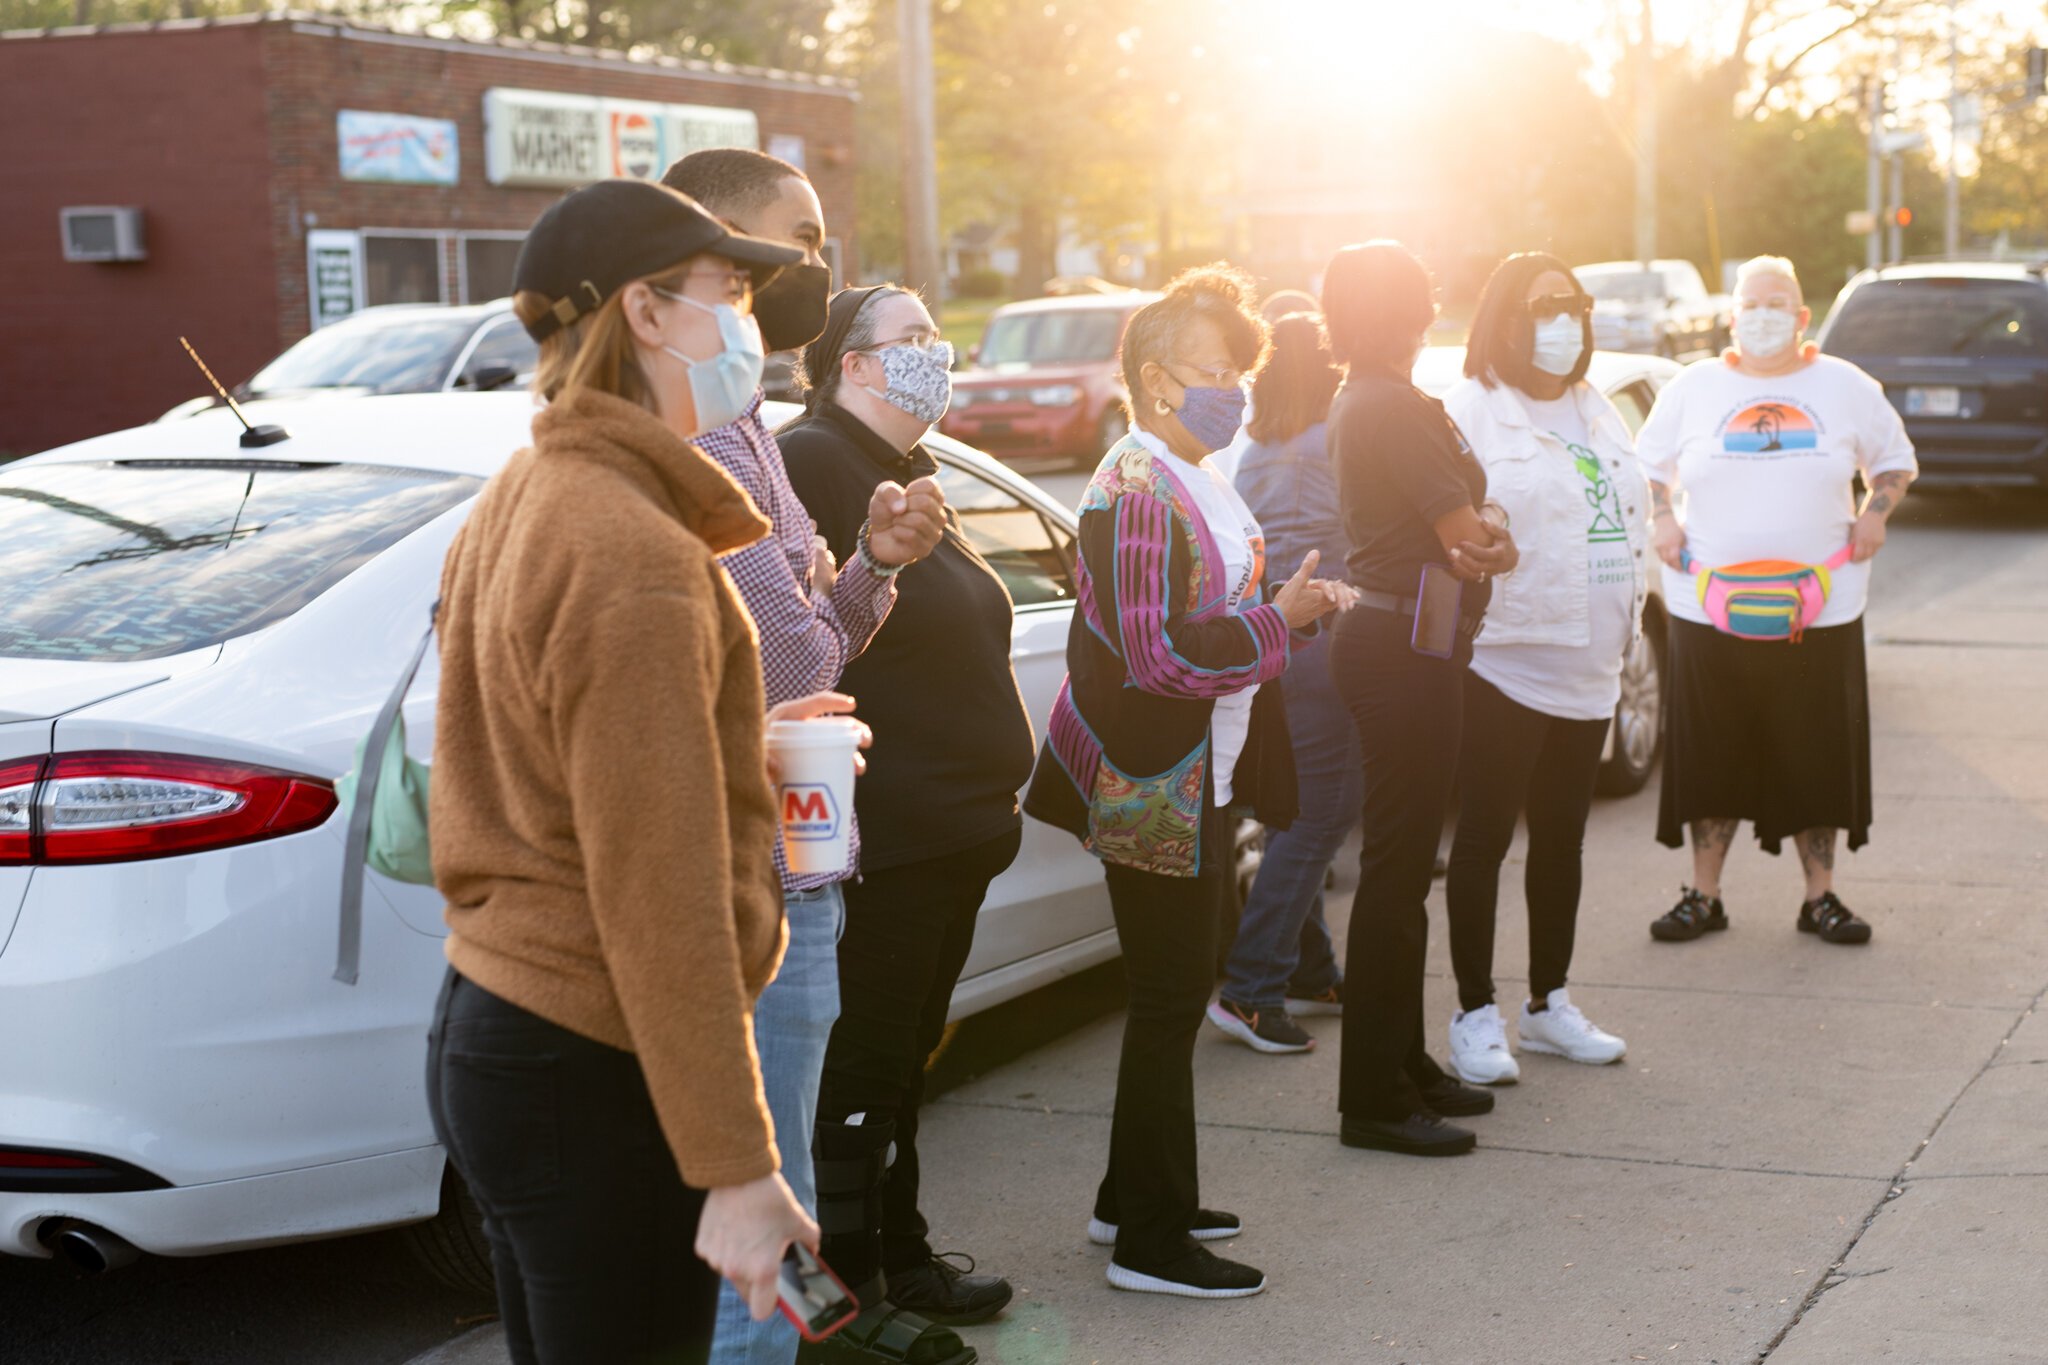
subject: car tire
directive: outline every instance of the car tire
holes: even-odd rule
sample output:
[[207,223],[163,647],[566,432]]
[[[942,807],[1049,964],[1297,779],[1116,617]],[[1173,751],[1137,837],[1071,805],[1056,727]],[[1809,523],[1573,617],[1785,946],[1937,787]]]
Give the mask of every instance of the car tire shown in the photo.
[[451,1162],[444,1167],[439,1211],[433,1218],[401,1230],[412,1258],[438,1281],[451,1288],[482,1297],[495,1298],[495,1277],[488,1241],[484,1233],[482,1211]]
[[1606,796],[1629,796],[1643,789],[1661,756],[1665,731],[1665,624],[1660,612],[1646,613],[1643,634],[1630,648],[1623,661],[1621,698],[1615,715],[1613,752],[1598,771],[1597,790]]

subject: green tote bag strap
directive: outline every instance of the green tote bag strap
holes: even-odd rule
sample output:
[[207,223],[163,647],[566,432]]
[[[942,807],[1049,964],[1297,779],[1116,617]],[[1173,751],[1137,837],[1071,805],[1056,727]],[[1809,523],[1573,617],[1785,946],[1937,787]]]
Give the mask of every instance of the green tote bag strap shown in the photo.
[[430,610],[430,622],[401,677],[380,710],[359,752],[354,795],[344,847],[337,955],[334,979],[348,985],[357,984],[360,963],[363,894],[376,793],[385,765],[382,758],[400,719],[402,706],[434,635],[434,623],[440,603],[437,599]]

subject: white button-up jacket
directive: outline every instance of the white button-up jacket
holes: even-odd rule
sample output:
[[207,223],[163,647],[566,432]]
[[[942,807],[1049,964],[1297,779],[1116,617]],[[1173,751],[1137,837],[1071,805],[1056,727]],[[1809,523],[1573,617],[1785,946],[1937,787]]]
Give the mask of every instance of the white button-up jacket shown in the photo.
[[[1489,497],[1505,507],[1520,559],[1515,573],[1494,580],[1482,638],[1487,645],[1521,644],[1590,645],[1589,601],[1588,485],[1561,439],[1535,427],[1515,390],[1503,382],[1490,389],[1476,379],[1466,377],[1445,396],[1446,408],[1486,470]],[[1635,632],[1639,635],[1650,576],[1648,485],[1636,458],[1629,429],[1613,403],[1590,383],[1581,381],[1570,390],[1590,435],[1590,445],[1604,473],[1619,489],[1633,568]]]

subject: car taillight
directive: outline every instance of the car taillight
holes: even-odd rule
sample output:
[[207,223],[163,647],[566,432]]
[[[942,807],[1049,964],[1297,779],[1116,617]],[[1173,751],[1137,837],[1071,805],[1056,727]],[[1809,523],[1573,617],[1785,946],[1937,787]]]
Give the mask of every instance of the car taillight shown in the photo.
[[18,864],[30,862],[33,815],[32,810],[37,782],[43,767],[43,759],[0,764],[0,865]]
[[145,753],[99,752],[59,755],[32,763],[0,767],[0,863],[75,864],[136,860],[226,847],[303,831],[324,823],[338,803],[330,783],[281,771],[209,759]]

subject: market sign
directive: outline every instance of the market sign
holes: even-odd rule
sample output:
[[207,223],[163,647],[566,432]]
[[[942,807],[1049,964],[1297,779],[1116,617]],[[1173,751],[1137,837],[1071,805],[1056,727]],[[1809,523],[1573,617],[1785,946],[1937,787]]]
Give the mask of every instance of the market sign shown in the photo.
[[759,120],[748,110],[621,100],[495,87],[484,95],[486,178],[491,185],[573,187],[611,176],[656,180],[675,159],[706,147],[759,146]]
[[343,180],[455,186],[459,176],[459,146],[457,125],[453,121],[398,114],[343,109],[337,115],[340,174]]

